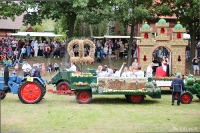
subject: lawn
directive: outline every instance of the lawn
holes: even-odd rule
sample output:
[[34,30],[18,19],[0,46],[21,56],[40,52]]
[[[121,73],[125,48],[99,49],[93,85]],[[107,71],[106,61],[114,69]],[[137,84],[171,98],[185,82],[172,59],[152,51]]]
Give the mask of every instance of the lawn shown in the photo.
[[[18,96],[9,93],[4,100],[1,101],[1,132],[4,133],[75,133],[79,132],[82,133],[118,133],[125,132],[123,133],[142,132],[200,132],[200,101],[195,95],[191,104],[181,104],[181,106],[171,105],[171,95],[162,95],[162,99],[153,99],[147,96],[142,104],[129,104],[123,95],[109,95],[105,96],[101,95],[94,95],[90,104],[78,104],[75,99],[75,96],[59,95],[47,92],[42,101],[37,104],[24,104],[19,100]],[[96,63],[92,65],[88,64],[83,64],[83,69],[92,68],[97,68],[98,65],[107,65],[110,67],[120,69],[122,62],[127,61],[124,59],[119,60],[111,59],[113,60],[106,59],[100,63]],[[37,57],[39,58],[34,58],[28,59],[30,64],[38,62],[47,64],[47,62],[56,63],[65,63],[65,59],[60,59]],[[43,76],[48,82],[55,73],[47,73]],[[47,88],[56,88],[47,84]],[[24,73],[19,72],[19,76]]]
[[200,118],[199,120],[200,113],[200,101],[196,96],[190,104],[181,104],[181,106],[174,105],[173,107],[171,104],[171,95],[162,95],[162,99],[152,99],[147,96],[142,104],[129,104],[123,95],[111,95],[109,96],[95,95],[90,103],[91,104],[78,104],[75,99],[75,96],[59,95],[47,92],[43,99],[40,103],[36,104],[24,104],[19,100],[17,95],[8,94],[5,99],[1,101],[1,129],[2,133],[9,133],[13,132],[20,133],[74,133],[78,132],[85,133],[91,132],[92,133],[118,133],[125,132],[123,133],[138,132],[200,132]]

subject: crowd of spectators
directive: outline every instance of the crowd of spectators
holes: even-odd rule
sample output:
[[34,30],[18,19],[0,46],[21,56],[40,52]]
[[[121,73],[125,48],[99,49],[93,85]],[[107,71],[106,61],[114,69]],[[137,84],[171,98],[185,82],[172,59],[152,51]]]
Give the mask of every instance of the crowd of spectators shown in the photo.
[[66,51],[66,44],[58,41],[52,41],[51,39],[47,40],[43,37],[41,39],[37,38],[29,41],[25,40],[27,39],[21,40],[15,38],[7,37],[8,38],[4,38],[0,39],[0,55],[1,59],[5,65],[10,66],[15,66],[16,63],[22,58],[22,59],[26,59],[28,57],[33,57],[42,56],[48,58],[50,57],[57,58],[55,57],[60,58],[65,57]]
[[[116,60],[122,59],[126,57],[127,55],[128,47],[128,43],[126,39],[126,41],[122,41],[121,39],[110,40],[106,40],[104,43],[103,40],[96,40],[94,37],[93,42],[95,45],[95,57],[98,63],[99,61],[100,63],[101,59],[110,58],[116,58]],[[131,55],[133,58],[137,58],[138,56],[138,47],[135,40],[134,40],[131,47]],[[90,55],[89,54],[90,48],[90,46],[86,44],[84,47],[84,56]],[[75,45],[73,51],[74,49],[74,53],[75,57],[79,56],[79,46],[77,45]]]

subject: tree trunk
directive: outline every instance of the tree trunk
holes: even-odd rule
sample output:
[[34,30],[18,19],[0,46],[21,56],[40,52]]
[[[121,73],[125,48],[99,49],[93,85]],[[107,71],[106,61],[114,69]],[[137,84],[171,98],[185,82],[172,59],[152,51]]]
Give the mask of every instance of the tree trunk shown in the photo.
[[131,58],[132,60],[131,53],[132,48],[131,50],[132,46],[133,39],[134,33],[134,28],[135,24],[133,19],[132,21],[131,28],[131,32],[128,46],[128,64],[126,65],[131,66],[132,61]]
[[190,30],[191,46],[190,53],[190,63],[193,57],[194,59],[195,54],[197,54],[196,49],[196,43],[195,45],[196,37],[196,31],[194,30]]
[[[68,31],[66,39],[66,49],[68,46],[68,44],[72,39],[74,31],[74,27],[76,19],[77,14],[75,13],[69,13],[69,15],[68,13],[66,17],[67,19],[67,29]],[[65,61],[66,65],[69,65],[70,59],[68,52],[67,50],[66,52],[66,56]]]
[[93,29],[91,24],[89,25],[90,33],[90,37],[93,37]]

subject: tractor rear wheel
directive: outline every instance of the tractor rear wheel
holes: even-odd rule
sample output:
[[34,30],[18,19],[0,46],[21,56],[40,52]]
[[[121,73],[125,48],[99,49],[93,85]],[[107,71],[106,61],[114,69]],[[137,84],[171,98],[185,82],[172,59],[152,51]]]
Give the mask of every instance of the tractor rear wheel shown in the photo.
[[6,96],[6,93],[2,90],[0,90],[0,97],[2,101]]
[[143,102],[144,98],[144,96],[142,95],[128,95],[128,99],[130,103],[139,103]]
[[37,103],[41,101],[44,95],[44,90],[45,90],[44,86],[39,83],[38,81],[34,80],[33,82],[29,82],[25,81],[21,83],[19,88],[18,95],[19,99],[24,103],[28,104],[32,104]]
[[86,104],[90,102],[92,98],[91,92],[84,90],[80,91],[79,90],[76,94],[76,99],[79,104]]
[[190,93],[186,92],[185,92],[181,94],[181,103],[186,104],[190,104],[191,100],[192,102],[192,97]]
[[58,91],[65,91],[70,90],[70,86],[68,82],[64,81],[63,81],[59,83],[58,84],[56,88]]

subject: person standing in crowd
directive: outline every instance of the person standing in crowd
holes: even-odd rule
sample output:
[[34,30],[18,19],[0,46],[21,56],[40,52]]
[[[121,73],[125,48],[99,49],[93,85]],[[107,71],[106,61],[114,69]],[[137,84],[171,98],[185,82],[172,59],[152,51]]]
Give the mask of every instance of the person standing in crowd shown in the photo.
[[197,55],[195,55],[195,56],[192,60],[193,68],[194,76],[200,75],[199,74],[199,64],[198,66],[199,58],[198,60]]
[[30,57],[31,51],[31,47],[29,43],[30,42],[27,42],[26,49],[27,53],[26,51],[28,57]]
[[197,51],[197,57],[199,60],[200,56],[200,42],[198,42],[196,47]]
[[119,58],[120,50],[120,43],[118,41],[117,44],[115,48],[116,60],[120,59]]
[[37,57],[38,55],[38,42],[36,40],[34,43],[34,57]]
[[121,42],[123,41],[119,41],[120,45],[120,56],[119,56],[122,60],[124,57],[124,44]]
[[176,77],[174,78],[171,84],[170,90],[172,91],[172,105],[174,105],[175,95],[176,94],[178,94],[177,105],[180,106],[180,100],[181,92],[184,91],[185,91],[185,86],[183,80],[181,78],[181,73],[177,73]]
[[186,59],[187,61],[190,57],[190,41],[186,47]]
[[153,71],[152,67],[154,66],[154,63],[152,62],[148,65],[146,73],[146,77],[150,79],[152,82],[153,78],[152,80],[153,75]]
[[44,43],[41,41],[40,42],[38,45],[38,56],[43,56]]
[[132,53],[132,57],[133,59],[137,46],[137,45],[135,41],[133,41],[132,46],[132,51],[131,55]]
[[26,60],[22,67],[22,69],[24,72],[24,77],[28,76],[29,74],[30,76],[30,72],[32,68],[30,64],[29,65],[27,60]]

